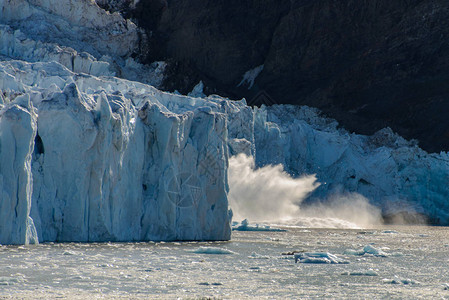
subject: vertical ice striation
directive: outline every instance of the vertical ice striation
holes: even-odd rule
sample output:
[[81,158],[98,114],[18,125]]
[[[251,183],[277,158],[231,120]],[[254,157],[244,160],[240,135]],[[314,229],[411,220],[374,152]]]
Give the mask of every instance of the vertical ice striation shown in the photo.
[[145,143],[149,147],[145,154],[145,158],[143,178],[144,190],[144,206],[147,213],[143,217],[142,222],[150,225],[143,234],[146,239],[177,239],[198,240],[205,239],[209,240],[230,238],[229,227],[223,225],[229,222],[227,211],[227,184],[226,180],[227,166],[226,126],[226,118],[223,114],[201,109],[190,111],[180,115],[164,112],[156,105],[146,102],[139,112],[139,116],[145,125]]
[[34,143],[34,137],[37,129],[36,118],[33,106],[30,102],[29,95],[23,95],[16,98],[14,103],[8,103],[3,106],[0,111],[0,227],[0,242],[7,244],[20,244],[37,243],[36,231],[34,227],[33,220],[29,217],[31,207],[32,185],[31,159]]
[[[138,63],[132,57],[145,35],[131,22],[118,14],[111,14],[99,8],[94,1],[66,0],[62,1],[46,0],[0,0],[0,82],[2,110],[2,140],[0,174],[2,187],[0,231],[0,243],[26,243],[30,240],[57,241],[203,240],[225,240],[230,238],[230,219],[227,200],[227,119],[217,102],[165,94],[148,85],[108,76],[118,76],[156,85],[161,84],[165,63],[159,62],[147,67]],[[22,116],[27,110],[32,117],[29,125]],[[29,99],[32,104],[22,105],[24,99]]]
[[79,91],[79,85],[87,86],[88,81],[67,83],[62,91],[54,93],[39,103],[38,131],[33,161],[34,190],[33,195],[33,214],[40,239],[44,241],[114,241],[167,240],[224,240],[230,237],[227,197],[226,168],[227,157],[226,136],[226,117],[221,113],[199,108],[180,113],[169,112],[155,97],[140,101],[139,107],[135,107],[130,99],[118,93],[108,95],[104,90],[90,94]]

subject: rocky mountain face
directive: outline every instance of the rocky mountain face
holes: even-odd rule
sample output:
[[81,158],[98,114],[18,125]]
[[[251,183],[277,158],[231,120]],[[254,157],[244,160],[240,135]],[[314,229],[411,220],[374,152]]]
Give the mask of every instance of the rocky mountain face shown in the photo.
[[[148,37],[148,53],[143,54],[147,62],[158,60],[169,60],[164,89],[189,92],[199,80],[204,80],[206,93],[216,93],[235,98],[245,97],[251,104],[272,103],[284,103],[313,106],[339,121],[348,130],[363,134],[369,134],[388,126],[408,139],[417,139],[422,148],[430,152],[449,151],[449,122],[445,113],[449,111],[449,2],[440,0],[344,0],[340,1],[324,0],[315,1],[295,0],[142,0],[137,1],[121,1],[123,15],[133,19],[146,30]],[[240,84],[246,72],[263,64],[263,69],[252,84]]]

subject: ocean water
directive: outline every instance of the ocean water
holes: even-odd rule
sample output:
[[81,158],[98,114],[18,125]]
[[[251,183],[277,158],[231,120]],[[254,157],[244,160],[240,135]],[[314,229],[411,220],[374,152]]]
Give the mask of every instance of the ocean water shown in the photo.
[[[152,243],[105,243],[101,244],[55,243],[26,246],[0,246],[0,298],[23,298],[27,299],[48,298],[99,298],[192,299],[205,297],[231,299],[254,298],[262,299],[325,298],[426,299],[449,298],[449,227],[398,226],[370,229],[320,229],[290,228],[285,232],[234,232],[230,242]],[[282,255],[292,251],[305,252],[329,252],[350,263],[347,264],[319,264],[295,263],[294,255]],[[353,255],[368,245],[380,251],[384,256],[378,256],[371,254]],[[225,254],[210,254],[219,252]]]

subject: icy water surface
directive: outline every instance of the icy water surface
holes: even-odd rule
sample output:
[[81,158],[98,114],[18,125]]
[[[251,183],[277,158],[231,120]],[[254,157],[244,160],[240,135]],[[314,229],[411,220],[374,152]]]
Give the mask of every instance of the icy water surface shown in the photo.
[[[0,298],[84,298],[89,297],[122,298],[193,298],[210,297],[231,299],[254,298],[377,298],[417,299],[449,298],[449,235],[449,228],[439,227],[380,227],[372,230],[322,229],[290,229],[286,232],[233,232],[232,241],[212,243],[171,243],[43,244],[35,246],[0,246]],[[281,255],[292,251],[315,252],[330,252],[350,264],[317,264],[295,263],[293,255]],[[218,250],[223,254],[210,254]],[[363,248],[373,253],[364,253]],[[374,253],[371,249],[376,249],[380,253]]]

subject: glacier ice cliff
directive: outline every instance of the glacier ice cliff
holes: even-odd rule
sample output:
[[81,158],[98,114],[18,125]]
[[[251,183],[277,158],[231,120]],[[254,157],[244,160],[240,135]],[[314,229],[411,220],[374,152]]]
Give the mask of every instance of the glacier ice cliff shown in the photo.
[[149,67],[141,65],[131,57],[142,35],[131,22],[102,10],[91,1],[0,0],[0,244],[22,244],[51,241],[124,241],[167,240],[226,240],[230,238],[232,214],[228,206],[228,157],[242,153],[254,156],[257,165],[280,164],[292,175],[315,174],[322,185],[310,196],[310,201],[338,192],[356,192],[365,196],[386,215],[394,215],[402,211],[421,214],[436,224],[449,224],[448,206],[449,158],[446,153],[430,154],[386,129],[371,136],[354,135],[338,128],[335,121],[322,117],[315,109],[285,105],[256,108],[247,107],[245,100],[233,101],[217,96],[197,97],[166,93],[157,89],[164,66],[162,62]]
[[[2,41],[0,49],[1,129],[1,197],[0,243],[23,244],[41,241],[110,241],[157,240],[225,240],[230,238],[230,216],[228,212],[226,174],[228,151],[226,143],[227,118],[218,108],[220,103],[162,93],[151,86],[110,76],[115,74],[128,79],[130,74],[153,75],[141,81],[146,82],[160,78],[157,68],[138,73],[146,68],[132,61],[132,47],[136,47],[137,37],[135,25],[124,20],[117,14],[110,15],[89,1],[2,1],[0,37]],[[57,33],[36,29],[34,25],[58,31]],[[212,177],[207,167],[212,164],[215,169]],[[78,51],[88,48],[93,54]]]
[[[2,218],[1,243],[23,243],[28,239],[27,230],[34,232],[30,215],[33,219],[39,241],[118,241],[151,240],[221,240],[230,238],[226,174],[228,151],[226,143],[227,117],[219,110],[220,103],[163,93],[150,86],[113,77],[99,78],[84,74],[75,74],[56,62],[40,63],[29,63],[21,61],[2,61],[0,65],[0,88],[4,91],[1,120],[2,128],[1,144],[3,189],[8,198],[2,197],[2,204],[11,208],[1,212],[9,218]],[[16,239],[2,236],[17,227]],[[212,175],[208,173],[211,164],[215,168]]]

